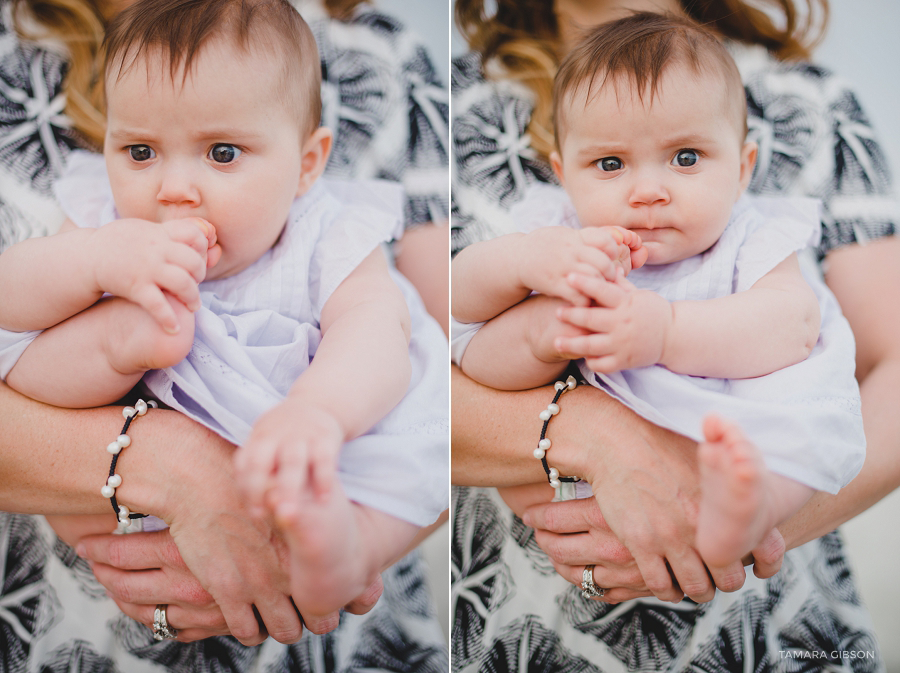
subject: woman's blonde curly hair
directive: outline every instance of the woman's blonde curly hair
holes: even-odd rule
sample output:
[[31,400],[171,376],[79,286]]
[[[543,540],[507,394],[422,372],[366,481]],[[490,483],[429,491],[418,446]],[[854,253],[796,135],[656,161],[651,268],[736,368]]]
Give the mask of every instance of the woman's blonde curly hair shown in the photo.
[[[456,23],[472,50],[480,54],[484,65],[492,61],[501,66],[502,76],[522,83],[533,92],[535,104],[528,130],[533,148],[546,157],[555,149],[552,125],[552,91],[555,74],[563,54],[558,22],[553,0],[495,0],[496,12],[488,14],[485,0],[455,0]],[[690,18],[727,38],[743,43],[763,46],[778,58],[784,60],[803,60],[809,58],[811,50],[823,36],[828,19],[828,0],[754,0],[753,4],[742,0],[679,0],[682,9]]]
[[[105,116],[103,112],[102,57],[100,50],[105,30],[104,5],[111,0],[12,0],[13,16],[17,32],[26,40],[50,39],[64,44],[69,54],[68,72],[62,86],[67,99],[66,114],[72,120],[73,126],[90,148],[101,149],[105,133]],[[351,16],[356,7],[369,0],[321,0],[332,17],[343,20]]]

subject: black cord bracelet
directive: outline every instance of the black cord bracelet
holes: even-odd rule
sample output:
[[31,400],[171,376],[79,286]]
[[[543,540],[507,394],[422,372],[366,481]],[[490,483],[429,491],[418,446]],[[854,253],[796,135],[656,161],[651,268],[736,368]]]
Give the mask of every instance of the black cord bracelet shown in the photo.
[[564,381],[558,381],[554,384],[555,394],[552,401],[545,410],[540,412],[539,417],[543,422],[538,447],[534,450],[533,455],[540,460],[551,486],[558,489],[562,482],[578,482],[581,478],[570,476],[560,476],[558,470],[549,466],[546,456],[546,452],[552,445],[551,440],[546,435],[550,421],[560,410],[558,403],[563,393],[573,389],[577,386],[577,381],[574,376],[570,376]]
[[115,473],[117,463],[121,450],[131,445],[131,437],[126,434],[133,420],[139,416],[145,415],[150,408],[157,408],[157,403],[151,399],[148,403],[139,398],[134,407],[125,407],[122,412],[125,419],[123,427],[118,437],[107,446],[107,451],[113,455],[106,484],[101,488],[101,495],[110,499],[111,504],[118,521],[118,530],[123,531],[130,527],[133,520],[145,518],[146,514],[131,513],[126,505],[119,505],[115,496],[116,489],[122,484],[122,477]]

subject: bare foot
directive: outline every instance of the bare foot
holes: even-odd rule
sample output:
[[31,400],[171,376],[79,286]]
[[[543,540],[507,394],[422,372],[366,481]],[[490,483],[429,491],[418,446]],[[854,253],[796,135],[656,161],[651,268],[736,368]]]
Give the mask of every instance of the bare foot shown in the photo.
[[291,573],[290,582],[293,599],[307,626],[313,633],[323,633],[337,627],[338,610],[358,597],[374,582],[378,581],[378,573],[370,570],[366,561],[368,557],[357,511],[359,507],[350,502],[339,485],[335,484],[324,498],[308,492],[289,502],[281,502],[276,509],[276,520],[289,544]]
[[737,427],[715,416],[705,418],[703,429],[706,441],[700,444],[698,452],[702,493],[699,513],[696,544],[698,552],[708,565],[723,566],[740,559],[758,544],[775,523],[770,521],[768,504],[764,496],[768,474],[759,451],[748,441]]

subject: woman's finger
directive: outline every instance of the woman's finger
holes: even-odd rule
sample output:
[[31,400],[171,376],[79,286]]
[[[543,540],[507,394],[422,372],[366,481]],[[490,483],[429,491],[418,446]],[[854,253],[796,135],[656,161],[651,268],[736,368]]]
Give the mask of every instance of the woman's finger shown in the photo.
[[328,633],[334,630],[338,627],[340,620],[339,612],[335,612],[324,616],[304,616],[303,621],[307,629],[314,634],[321,635]]
[[168,530],[124,535],[116,535],[108,534],[82,537],[76,549],[78,555],[95,563],[101,563],[122,569],[157,569],[164,566],[184,570],[188,570]]
[[359,596],[345,606],[344,610],[349,613],[358,615],[365,614],[373,608],[382,594],[384,589],[381,575],[379,574],[374,582]]
[[699,603],[711,601],[715,594],[715,586],[712,581],[705,565],[695,550],[690,547],[685,547],[679,555],[671,554],[667,559],[677,582],[678,586],[685,596]]
[[754,560],[754,574],[761,579],[765,579],[773,576],[780,570],[785,552],[786,548],[784,540],[779,530],[774,528],[767,535],[760,544],[751,552]]
[[523,522],[527,525],[532,527],[558,533],[566,533],[581,532],[596,528],[609,530],[608,526],[601,513],[599,506],[594,498],[584,498],[570,501],[541,503],[528,507],[523,513]]
[[210,594],[204,590],[194,578],[186,573],[182,577],[173,578],[161,570],[123,570],[101,563],[94,563],[92,569],[96,578],[113,597],[124,602],[142,604],[161,604],[176,603],[201,609],[207,609],[215,606],[215,602]]
[[[175,604],[166,604],[166,620],[169,626],[177,631],[180,637],[184,632],[201,631],[205,633],[206,637],[230,635],[220,611],[216,610],[185,610]],[[157,604],[148,605],[124,602],[114,597],[114,601],[122,612],[133,619],[151,628],[154,621],[155,611]]]
[[656,555],[646,555],[635,559],[648,590],[660,600],[676,603],[681,601],[684,597],[683,593],[674,583],[668,567],[663,558]]
[[708,570],[711,575],[716,588],[724,592],[731,592],[736,591],[742,587],[746,578],[746,572],[741,562],[738,561],[724,567],[709,567]]

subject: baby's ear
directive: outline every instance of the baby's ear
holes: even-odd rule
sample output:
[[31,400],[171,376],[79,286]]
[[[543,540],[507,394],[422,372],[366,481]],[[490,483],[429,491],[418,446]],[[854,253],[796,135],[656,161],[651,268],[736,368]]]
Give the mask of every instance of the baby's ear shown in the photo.
[[747,188],[751,179],[758,153],[758,145],[754,142],[750,141],[744,143],[741,153],[740,174],[740,187],[742,192]]
[[321,175],[325,168],[331,151],[333,136],[331,130],[325,127],[319,127],[306,141],[301,150],[301,173],[297,193],[298,197],[303,195]]
[[557,151],[553,151],[550,155],[550,162],[553,171],[562,186],[564,187],[564,181],[561,156]]

